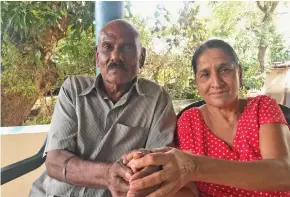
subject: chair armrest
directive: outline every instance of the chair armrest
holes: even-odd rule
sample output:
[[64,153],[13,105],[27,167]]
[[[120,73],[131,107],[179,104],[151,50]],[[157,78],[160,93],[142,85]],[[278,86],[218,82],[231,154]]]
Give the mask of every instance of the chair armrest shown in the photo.
[[1,185],[2,185],[17,178],[30,172],[36,169],[42,165],[45,162],[46,156],[43,156],[46,143],[47,139],[45,139],[44,143],[38,153],[30,157],[23,160],[9,165],[1,168]]

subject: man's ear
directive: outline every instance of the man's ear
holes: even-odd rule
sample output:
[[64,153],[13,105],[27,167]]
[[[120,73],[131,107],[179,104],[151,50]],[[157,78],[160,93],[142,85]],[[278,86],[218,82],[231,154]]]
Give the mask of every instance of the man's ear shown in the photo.
[[139,68],[142,69],[144,65],[146,56],[146,49],[143,47],[142,46],[140,60],[139,64]]
[[99,62],[99,58],[98,45],[95,47],[95,49],[96,63],[96,67],[99,67],[98,62]]

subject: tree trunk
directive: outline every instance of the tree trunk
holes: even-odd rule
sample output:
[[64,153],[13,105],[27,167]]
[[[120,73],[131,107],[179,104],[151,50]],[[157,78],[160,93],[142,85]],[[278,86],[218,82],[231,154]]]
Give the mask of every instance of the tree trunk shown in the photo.
[[35,79],[36,89],[36,95],[32,98],[28,98],[23,94],[18,92],[14,93],[5,93],[5,88],[6,87],[2,88],[1,111],[1,126],[18,126],[22,124],[24,120],[26,120],[30,114],[32,108],[39,97],[47,93],[56,84],[58,77],[57,69],[55,63],[51,59],[54,50],[57,46],[58,41],[65,38],[68,25],[68,18],[64,18],[59,21],[59,25],[51,26],[46,26],[45,34],[36,38],[37,43],[42,43],[35,47],[41,52],[41,60],[44,66],[40,68],[35,71],[36,75]]
[[2,95],[1,102],[1,126],[18,126],[22,124],[23,120],[27,119],[30,113],[31,109],[35,103],[37,99],[37,97],[32,98],[28,98],[24,95],[20,93],[14,93],[8,92],[10,93],[6,93],[3,91],[1,91]]
[[[263,20],[261,22],[264,27],[268,27],[271,22],[272,24],[272,18],[275,10],[278,5],[279,2],[266,1],[262,2],[260,1],[258,1],[256,2],[258,7],[264,14]],[[265,57],[268,44],[266,39],[265,38],[264,34],[266,34],[270,32],[269,28],[263,28],[262,32],[261,33],[260,32],[261,36],[259,43],[258,54],[258,59],[260,66],[261,72],[264,72],[265,68]]]
[[258,50],[258,59],[260,66],[261,73],[262,72],[264,72],[265,68],[265,58],[267,47],[268,46],[263,45],[262,42],[260,42]]

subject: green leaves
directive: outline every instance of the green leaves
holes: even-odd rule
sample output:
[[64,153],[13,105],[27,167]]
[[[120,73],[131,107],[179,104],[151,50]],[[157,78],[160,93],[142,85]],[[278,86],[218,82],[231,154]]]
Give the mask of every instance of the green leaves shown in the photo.
[[75,29],[75,34],[79,37],[81,32],[90,28],[91,25],[93,25],[94,13],[94,2],[48,2],[20,1],[16,2],[10,1],[6,2],[1,1],[1,8],[2,18],[1,22],[2,28],[2,34],[8,34],[9,40],[21,49],[21,45],[25,43],[30,43],[38,46],[42,36],[44,35],[47,26],[54,26],[54,27],[64,31],[67,28],[66,21],[69,21],[71,27]]
[[[80,68],[84,64],[92,70],[95,68],[94,63],[94,51],[89,50],[85,47],[90,47],[94,40],[94,33],[92,29],[94,17],[94,2],[71,2],[67,1],[63,2],[51,1],[44,2],[36,1],[1,1],[1,21],[2,29],[1,34],[3,42],[1,51],[2,55],[2,76],[3,92],[18,92],[29,97],[42,95],[50,89],[60,85],[64,78],[63,73],[74,74],[78,71],[82,73],[79,69],[72,69],[77,64]],[[70,51],[64,47],[64,51],[58,52],[57,46],[61,40],[67,37],[69,35],[68,41],[65,46],[71,49]],[[69,65],[71,68],[69,72],[64,72],[64,62],[68,62],[65,56],[68,55],[73,64]],[[59,78],[53,73],[59,68]],[[89,42],[83,40],[84,37],[89,37]],[[82,51],[78,52],[81,46]],[[49,81],[45,77],[49,76]],[[42,86],[43,81],[45,81],[44,85]]]

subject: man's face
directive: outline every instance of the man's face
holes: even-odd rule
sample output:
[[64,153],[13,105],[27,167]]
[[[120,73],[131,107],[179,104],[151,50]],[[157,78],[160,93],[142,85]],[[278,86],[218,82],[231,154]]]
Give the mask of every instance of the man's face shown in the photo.
[[115,22],[117,23],[112,23],[105,27],[101,32],[99,36],[99,41],[96,54],[97,64],[100,68],[100,70],[103,80],[111,84],[122,84],[127,83],[133,80],[137,75],[139,67],[143,66],[142,55],[142,47],[139,38],[134,31],[130,28],[121,23]]

